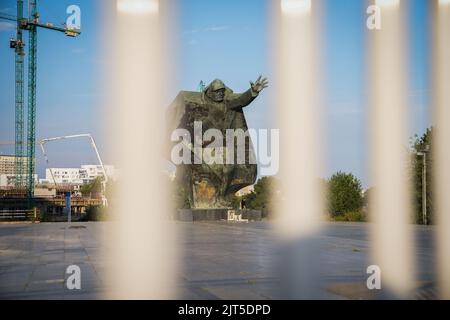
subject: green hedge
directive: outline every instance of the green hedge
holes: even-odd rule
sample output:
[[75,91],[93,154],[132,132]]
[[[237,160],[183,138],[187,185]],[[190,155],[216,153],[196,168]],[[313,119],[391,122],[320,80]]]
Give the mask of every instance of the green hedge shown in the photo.
[[108,219],[107,208],[98,206],[92,206],[87,208],[86,212],[80,221],[86,222],[89,221],[106,221],[110,219]]
[[366,220],[362,212],[360,211],[350,211],[352,212],[347,212],[342,215],[340,215],[332,217],[332,219],[335,221],[348,222],[362,222],[366,221]]

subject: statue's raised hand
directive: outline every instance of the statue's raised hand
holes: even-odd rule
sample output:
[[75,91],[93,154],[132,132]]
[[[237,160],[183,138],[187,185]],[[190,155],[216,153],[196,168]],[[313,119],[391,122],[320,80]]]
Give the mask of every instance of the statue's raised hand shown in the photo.
[[252,91],[259,94],[262,90],[268,87],[268,82],[267,78],[262,78],[261,74],[256,81],[257,82],[250,82]]

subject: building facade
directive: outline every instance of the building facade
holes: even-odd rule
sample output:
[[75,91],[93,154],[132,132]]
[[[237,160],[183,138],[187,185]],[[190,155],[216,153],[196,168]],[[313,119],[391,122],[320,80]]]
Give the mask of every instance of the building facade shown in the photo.
[[[16,184],[16,175],[14,174],[0,174],[0,188],[14,188]],[[34,183],[36,184],[38,181],[38,176],[36,173],[34,176]],[[27,180],[28,175],[22,175],[22,182]]]
[[[86,178],[88,181],[92,181],[98,177],[103,177],[104,174],[102,166],[98,165],[82,165],[80,171],[80,172],[85,180]],[[105,171],[107,172],[105,172],[109,179],[115,179],[115,170],[114,166],[110,165],[104,165]]]
[[53,178],[55,183],[60,184],[83,184],[83,180],[80,177],[80,169],[78,168],[47,168],[46,171],[46,175],[45,182],[53,183]]
[[[15,174],[15,163],[16,157],[12,155],[0,155],[0,174],[12,175]],[[28,165],[28,157],[22,157],[22,159],[24,170],[24,175],[27,171]]]
[[[99,177],[103,177],[104,173],[102,167],[99,165],[82,165],[81,168],[46,168],[46,175],[45,179],[41,179],[40,182],[42,184],[53,184],[54,182],[57,184],[63,184],[80,185],[87,184]],[[109,165],[105,165],[106,176],[107,175],[109,179],[115,180],[115,170],[114,166]]]
[[[13,155],[0,155],[0,188],[11,188],[15,187],[16,181],[15,169],[15,165],[16,157]],[[23,168],[22,181],[27,181],[28,157],[20,157],[23,164]],[[35,182],[37,182],[37,175],[34,176]]]

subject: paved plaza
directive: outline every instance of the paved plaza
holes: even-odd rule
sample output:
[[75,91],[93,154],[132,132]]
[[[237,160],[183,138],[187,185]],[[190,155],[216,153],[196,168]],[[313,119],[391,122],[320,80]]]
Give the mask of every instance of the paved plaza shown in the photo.
[[[105,296],[107,262],[103,255],[104,250],[111,250],[102,241],[102,234],[111,227],[111,223],[72,223],[71,227],[64,223],[18,224],[0,224],[0,299],[100,299]],[[279,258],[275,240],[276,235],[271,222],[232,223],[180,223],[175,224],[180,235],[183,264],[179,271],[178,298],[185,299],[278,299],[282,297],[279,292],[280,283],[275,267]],[[369,224],[360,223],[325,223],[317,253],[320,257],[323,278],[320,297],[324,299],[367,299],[380,298],[366,288],[366,269],[369,264],[368,251]],[[414,299],[435,299],[435,290],[433,286],[433,256],[432,247],[433,227],[412,226],[416,237],[417,289]],[[66,267],[74,264],[80,266],[82,277],[82,290],[71,291],[66,288]]]

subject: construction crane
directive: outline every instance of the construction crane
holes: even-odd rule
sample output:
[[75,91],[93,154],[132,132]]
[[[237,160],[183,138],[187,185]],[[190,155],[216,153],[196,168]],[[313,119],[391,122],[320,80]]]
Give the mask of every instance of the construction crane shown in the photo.
[[16,187],[19,188],[23,187],[24,165],[23,163],[24,151],[24,70],[25,44],[23,38],[23,31],[29,31],[28,82],[27,134],[26,153],[28,163],[26,176],[27,178],[26,184],[28,201],[31,206],[34,195],[35,151],[36,129],[36,82],[37,60],[37,32],[38,28],[42,28],[62,32],[67,36],[74,37],[79,35],[81,31],[77,29],[55,26],[51,23],[40,23],[37,5],[37,0],[28,0],[28,17],[23,16],[24,0],[17,0],[17,16],[13,16],[0,13],[0,19],[17,22],[16,33],[16,38],[10,40],[10,48],[15,49],[15,165]]
[[55,187],[57,187],[57,184],[53,174],[53,172],[49,165],[49,161],[48,156],[44,147],[46,143],[50,142],[70,139],[85,138],[90,138],[91,145],[95,152],[99,163],[102,169],[102,172],[104,179],[102,182],[102,199],[103,205],[107,206],[106,189],[106,185],[108,182],[108,176],[99,152],[94,139],[91,134],[78,134],[76,135],[72,135],[62,136],[44,139],[41,140],[37,143],[39,144],[46,162],[47,166],[49,169]]

